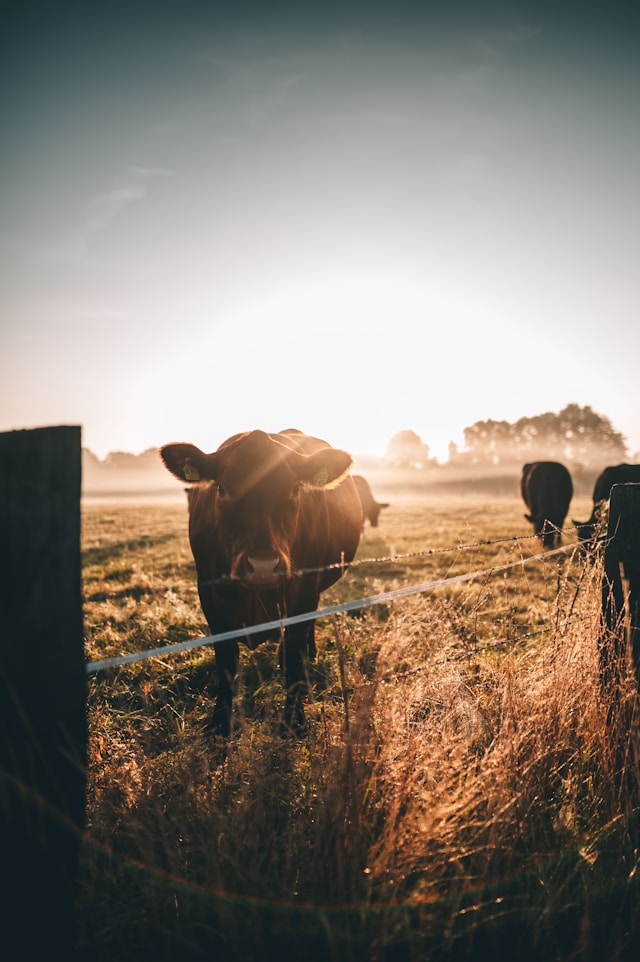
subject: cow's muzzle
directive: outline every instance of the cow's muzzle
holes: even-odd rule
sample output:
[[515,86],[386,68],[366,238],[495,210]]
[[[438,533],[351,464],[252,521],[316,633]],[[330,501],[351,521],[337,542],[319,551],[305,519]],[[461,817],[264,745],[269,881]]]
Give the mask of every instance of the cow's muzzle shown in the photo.
[[242,571],[238,573],[242,581],[251,586],[260,587],[275,587],[281,584],[287,575],[287,568],[281,556],[269,554],[256,554],[245,556]]

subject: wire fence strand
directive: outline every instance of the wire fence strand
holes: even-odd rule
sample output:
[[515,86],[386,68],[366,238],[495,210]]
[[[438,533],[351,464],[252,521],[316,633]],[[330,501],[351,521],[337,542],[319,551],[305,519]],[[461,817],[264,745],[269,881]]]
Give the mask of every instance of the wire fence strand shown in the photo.
[[[171,644],[167,644],[140,652],[136,652],[87,663],[86,672],[90,675],[106,669],[143,661],[156,657],[163,657],[206,646],[216,645],[225,641],[243,639],[256,634],[280,631],[291,626],[325,617],[364,609],[377,605],[394,602],[399,599],[435,590],[450,585],[468,582],[478,578],[489,576],[531,563],[547,559],[576,550],[579,546],[571,544],[513,561],[483,569],[411,585],[367,597],[328,606],[304,613],[238,629]],[[495,542],[484,542],[489,544],[518,539],[501,539]]]

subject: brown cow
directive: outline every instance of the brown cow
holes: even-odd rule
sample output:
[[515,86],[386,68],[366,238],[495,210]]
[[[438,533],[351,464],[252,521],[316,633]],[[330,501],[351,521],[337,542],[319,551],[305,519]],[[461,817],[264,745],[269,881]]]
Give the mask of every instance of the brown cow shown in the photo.
[[538,461],[523,465],[520,487],[521,495],[530,512],[524,517],[533,524],[535,533],[540,539],[544,547],[552,548],[561,543],[561,532],[573,493],[573,486],[570,474],[564,465],[555,461]]
[[[166,466],[176,477],[193,485],[189,497],[189,538],[196,565],[200,601],[212,635],[317,610],[320,593],[339,579],[356,553],[362,528],[362,508],[349,470],[352,460],[347,452],[330,447],[325,442],[291,430],[271,435],[257,430],[231,437],[210,455],[187,443],[171,443],[161,448],[160,454]],[[280,649],[286,687],[283,729],[300,734],[306,729],[302,699],[305,692],[303,654],[315,655],[314,624],[312,620],[286,627]],[[218,692],[210,729],[226,736],[230,733],[233,683],[238,669],[239,649],[236,639],[215,644]],[[279,629],[252,634],[244,639],[250,648],[279,636]]]
[[380,511],[384,508],[390,507],[388,503],[377,502],[366,479],[359,475],[352,475],[355,484],[361,501],[363,512],[363,529],[365,520],[368,519],[372,527],[378,527]]

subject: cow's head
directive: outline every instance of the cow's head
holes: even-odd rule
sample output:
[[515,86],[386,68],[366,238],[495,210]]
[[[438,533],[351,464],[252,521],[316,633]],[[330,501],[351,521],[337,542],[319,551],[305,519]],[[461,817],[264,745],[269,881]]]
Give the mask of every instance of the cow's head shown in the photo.
[[297,533],[301,502],[309,490],[326,490],[339,484],[348,473],[352,460],[347,452],[328,447],[308,455],[259,430],[230,438],[215,452],[207,454],[192,444],[174,443],[161,447],[160,454],[166,466],[176,477],[193,485],[207,485],[213,499],[213,515],[216,532],[216,549],[222,557],[225,573],[249,586],[259,588],[275,587],[292,575],[291,551]]
[[372,527],[378,527],[380,513],[383,508],[389,507],[389,504],[387,503],[378,502],[374,500],[371,506],[369,514],[369,519]]

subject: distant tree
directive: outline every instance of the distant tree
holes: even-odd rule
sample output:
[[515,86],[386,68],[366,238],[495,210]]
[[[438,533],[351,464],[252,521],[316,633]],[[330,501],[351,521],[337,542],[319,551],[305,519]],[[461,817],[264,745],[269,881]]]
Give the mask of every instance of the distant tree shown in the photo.
[[410,430],[403,430],[394,435],[389,442],[387,449],[387,459],[397,466],[419,468],[423,467],[429,463],[429,448],[416,433]]
[[111,470],[130,470],[135,469],[138,465],[137,455],[127,452],[119,451],[109,452],[106,457],[104,463],[107,468]]
[[90,449],[86,448],[82,448],[81,457],[82,455],[82,463],[83,469],[86,465],[86,467],[97,467],[100,463],[98,458]]
[[159,457],[158,448],[154,447],[151,447],[142,452],[138,457],[138,464],[141,469],[149,469],[154,470],[160,467],[164,470],[164,467]]
[[622,461],[626,458],[626,445],[624,437],[614,429],[608,418],[593,411],[589,406],[581,407],[576,404],[568,404],[559,414],[547,413],[531,418],[523,418],[514,425],[514,442],[522,453],[534,457],[544,457],[579,464],[585,467]]
[[112,470],[123,471],[134,470],[139,471],[154,470],[160,467],[161,463],[156,448],[150,448],[138,455],[121,451],[111,452],[106,456],[104,464],[107,469]]
[[81,457],[81,464],[83,480],[93,479],[98,476],[102,465],[102,463],[94,453],[87,448],[82,448]]
[[473,425],[464,429],[463,436],[464,436],[467,459],[474,465],[495,465],[513,460],[513,445],[512,425],[505,421],[496,421],[491,420],[479,421]]
[[570,404],[557,414],[548,412],[532,417],[522,418],[513,424],[503,421],[479,421],[464,430],[466,461],[478,465],[502,465],[524,460],[545,459],[565,461],[584,467],[624,461],[626,456],[626,445],[624,437],[614,429],[609,419],[593,411],[589,406],[581,407],[576,404]]
[[82,449],[82,482],[84,491],[107,490],[119,491],[140,489],[141,485],[149,489],[163,487],[166,481],[166,471],[158,455],[158,450],[154,447],[146,450],[139,455],[124,451],[109,452],[103,460],[98,459],[89,449]]
[[588,405],[582,408],[571,403],[558,416],[561,422],[561,432],[564,439],[568,459],[585,465],[605,463],[617,463],[626,460],[627,454],[626,440],[622,434],[614,429],[610,419],[593,411]]

